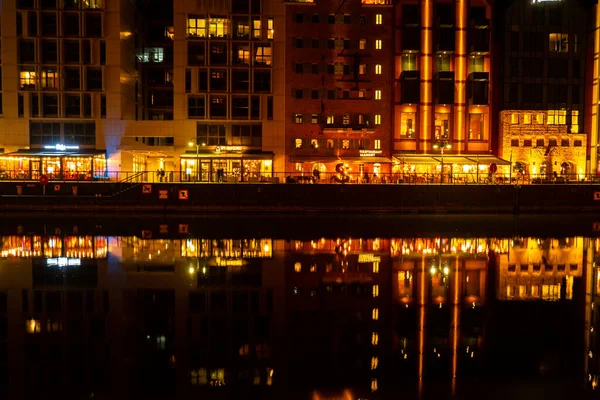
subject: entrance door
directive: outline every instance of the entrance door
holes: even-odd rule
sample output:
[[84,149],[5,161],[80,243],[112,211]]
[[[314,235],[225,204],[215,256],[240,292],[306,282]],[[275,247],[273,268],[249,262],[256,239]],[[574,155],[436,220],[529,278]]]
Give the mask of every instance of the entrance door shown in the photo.
[[210,161],[205,160],[201,162],[201,173],[200,180],[203,182],[209,182],[210,178]]
[[31,160],[31,163],[30,168],[28,172],[28,179],[30,178],[35,180],[39,179],[41,167],[41,163],[39,159],[33,159],[35,160]]

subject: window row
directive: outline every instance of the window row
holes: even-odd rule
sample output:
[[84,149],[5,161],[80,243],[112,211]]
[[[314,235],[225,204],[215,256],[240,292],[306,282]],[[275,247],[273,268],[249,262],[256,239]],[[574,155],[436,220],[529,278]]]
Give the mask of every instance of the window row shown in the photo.
[[382,74],[382,65],[380,64],[371,65],[367,64],[360,64],[328,63],[303,63],[293,62],[292,67],[295,73],[304,74],[302,73],[321,74],[350,75],[356,73],[355,68],[357,68],[358,75],[365,75],[372,73],[378,75]]
[[[542,138],[534,139],[523,139],[523,147],[546,147],[546,140]],[[560,139],[560,147],[570,147],[572,142],[568,139]],[[558,139],[548,139],[547,147],[558,147]],[[511,147],[520,147],[520,139],[511,139]],[[582,147],[583,144],[581,139],[574,139],[573,142],[573,147]]]
[[33,39],[20,39],[18,46],[18,62],[21,64],[31,64],[39,62],[49,64],[56,64],[63,63],[67,64],[102,65],[106,65],[106,42],[103,40],[68,40],[46,39],[35,40]]
[[515,125],[519,124],[528,125],[534,124],[539,125],[544,125],[545,122],[548,125],[569,125],[568,117],[570,117],[571,133],[578,133],[578,128],[580,121],[580,114],[579,110],[572,110],[568,113],[565,109],[561,110],[548,110],[546,115],[543,113],[537,113],[533,114],[529,113],[520,114],[516,113],[511,113],[510,120],[511,124]]
[[17,12],[16,21],[17,36],[21,36],[34,37],[38,36],[49,37],[74,37],[81,36],[93,38],[103,36],[103,13],[98,12],[81,14],[77,13],[36,12],[31,11],[26,12]]
[[174,144],[174,137],[135,137],[135,141],[144,144],[148,146],[173,146]]
[[[416,135],[417,125],[416,127],[417,116],[416,112],[400,112],[400,123],[397,127],[397,137],[401,139],[416,139]],[[467,128],[468,140],[476,141],[485,139],[485,114],[479,113],[471,113],[468,115]],[[443,140],[451,139],[450,114],[435,113],[435,138]]]
[[[97,96],[87,93],[76,93],[60,95],[56,94],[38,93],[29,93],[29,116],[32,118],[45,118],[49,117],[56,118],[93,118],[98,116],[98,112],[101,118],[106,118],[106,95]],[[18,100],[19,116],[24,118],[24,98],[23,94],[19,94]]]
[[[251,92],[256,92],[267,93],[271,91],[271,70],[228,69],[213,68],[209,69],[200,69],[198,72],[198,92],[218,91],[246,93]],[[186,70],[186,91],[190,92],[192,87],[191,74],[191,70]]]
[[[453,56],[449,54],[438,54],[435,58],[435,72],[453,71]],[[404,53],[401,57],[401,63],[402,71],[418,71],[418,55],[414,53]],[[479,72],[485,72],[485,57],[481,55],[471,55],[468,59],[468,73]]]
[[256,120],[261,119],[261,100],[260,96],[247,96],[195,95],[190,95],[188,98],[188,118],[197,119],[227,119]]
[[523,32],[515,31],[509,32],[510,50],[515,52],[520,50],[526,52],[544,52],[547,50],[551,53],[579,53],[581,49],[580,37],[576,34],[536,32],[527,31]]
[[337,50],[383,50],[383,39],[377,39],[372,40],[364,39],[332,38],[303,38],[293,37],[291,40],[292,47],[300,49],[303,48],[324,49]]
[[209,43],[201,42],[188,42],[188,65],[193,66],[209,65],[213,66],[226,65],[271,66],[273,57],[272,44],[266,43],[232,42],[233,43],[221,42],[213,42]]
[[266,23],[262,23],[265,19],[260,16],[232,16],[228,19],[227,16],[210,15],[212,16],[189,16],[187,22],[187,37],[191,39],[202,39],[206,38],[215,39],[233,39],[272,40],[274,36],[274,22],[273,18],[266,18]]
[[293,124],[320,124],[325,123],[326,126],[332,127],[367,128],[372,125],[381,125],[382,118],[380,114],[376,114],[373,116],[366,114],[351,114],[345,113],[341,115],[329,114],[324,116],[320,114],[303,114],[295,113],[291,115]]
[[584,104],[584,100],[585,90],[583,85],[579,84],[567,85],[569,84],[554,84],[532,83],[509,83],[505,88],[508,92],[508,96],[504,95],[504,100],[510,103],[547,103],[567,105],[580,105]]
[[103,69],[98,67],[77,67],[35,66],[20,66],[19,73],[19,88],[23,90],[49,89],[99,91],[103,90]]
[[58,143],[68,145],[95,145],[96,141],[96,127],[94,122],[77,122],[69,123],[47,122],[30,122],[30,141],[31,145],[53,145]]
[[571,60],[564,58],[550,58],[546,60],[540,57],[511,57],[507,65],[507,75],[512,77],[525,76],[539,77],[546,76],[552,78],[580,78],[583,76],[582,65],[585,66],[580,60]]
[[262,124],[253,123],[255,124],[241,124],[221,125],[197,124],[196,143],[201,143],[210,146],[247,146],[262,147]]
[[105,5],[105,0],[17,0],[17,9],[31,9],[35,8],[48,9],[58,9],[60,8],[68,10],[79,9],[103,9]]
[[[421,8],[419,4],[403,4],[401,10],[401,20],[403,25],[417,25],[421,24]],[[452,3],[437,3],[435,6],[435,13],[437,20],[438,19],[446,25],[454,25],[455,16],[456,10]],[[486,19],[486,7],[472,6],[469,10],[468,14],[471,21],[481,21]]]
[[382,91],[379,89],[374,90],[356,89],[351,90],[339,89],[294,89],[292,91],[292,97],[297,100],[305,99],[320,100],[327,99],[325,100],[348,99],[381,100],[382,96]]
[[373,16],[368,16],[363,14],[359,15],[343,14],[321,14],[315,13],[311,14],[305,13],[293,13],[292,19],[296,23],[313,23],[318,24],[318,23],[339,24],[356,24],[363,25],[372,24],[381,25],[383,22],[383,14],[376,14]]
[[316,149],[320,148],[333,149],[342,149],[377,150],[381,150],[381,140],[377,139],[372,141],[368,139],[307,139],[297,138],[293,140],[293,148],[298,149],[309,148]]

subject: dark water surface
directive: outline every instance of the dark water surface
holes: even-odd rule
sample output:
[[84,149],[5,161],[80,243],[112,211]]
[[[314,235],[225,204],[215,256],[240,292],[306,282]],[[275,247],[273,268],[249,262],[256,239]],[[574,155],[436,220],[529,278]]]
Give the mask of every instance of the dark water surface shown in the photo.
[[409,399],[597,399],[600,370],[598,347],[600,291],[600,216],[360,216],[334,216],[158,217],[113,215],[95,218],[80,216],[15,215],[0,217],[0,399],[306,399],[310,400]]

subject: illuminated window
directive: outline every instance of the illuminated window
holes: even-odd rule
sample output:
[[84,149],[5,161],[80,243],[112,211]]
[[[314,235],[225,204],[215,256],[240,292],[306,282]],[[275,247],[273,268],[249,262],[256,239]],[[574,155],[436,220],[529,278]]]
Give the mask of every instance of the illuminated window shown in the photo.
[[408,112],[403,112],[400,116],[400,138],[407,139],[413,139],[415,136],[415,128],[414,121],[416,121],[416,113]]
[[206,19],[202,18],[190,17],[188,19],[188,25],[187,29],[188,33],[188,37],[193,38],[206,37]]
[[579,133],[579,111],[577,110],[572,110],[571,113],[571,133]]
[[319,114],[311,114],[311,123],[314,124],[318,124],[319,122]]
[[350,121],[350,115],[348,114],[343,114],[343,125],[349,125]]
[[566,125],[566,110],[549,110],[548,113],[547,125]]
[[377,50],[381,50],[382,48],[382,41],[381,39],[377,39],[375,42],[375,46]]
[[274,39],[274,22],[273,18],[268,18],[267,23],[267,39],[272,40]]
[[256,65],[264,65],[269,66],[271,65],[272,55],[270,44],[266,44],[266,45],[259,46],[255,46],[255,60],[254,60]]
[[382,24],[382,20],[383,20],[382,14],[376,14],[375,18],[375,22],[377,25],[381,25]]
[[222,38],[228,36],[228,27],[229,21],[224,18],[210,18],[208,21],[208,25],[209,37],[213,38],[217,37],[218,38]]
[[378,273],[379,271],[379,262],[377,261],[375,262],[373,262],[373,273]]
[[524,114],[523,117],[523,124],[531,124],[531,114]]
[[568,34],[560,33],[549,33],[549,50],[552,52],[568,52]]
[[379,64],[378,63],[375,67],[375,73],[377,74],[381,74],[382,72],[382,66]]
[[537,114],[536,115],[536,124],[540,125],[544,124],[544,114],[540,113],[539,113]]
[[41,86],[44,88],[48,88],[57,89],[59,84],[58,73],[57,69],[53,67],[54,68],[43,68],[41,72]]
[[[301,272],[302,267],[300,262],[296,262],[294,265],[294,271],[298,273]],[[301,146],[302,139],[296,139],[296,148],[300,148]],[[298,141],[300,141],[300,147],[298,147]]]
[[417,55],[415,54],[409,53],[407,54],[403,54],[402,57],[402,70],[405,71],[416,71],[417,69]]
[[34,69],[35,68],[29,68],[25,69],[23,67],[20,73],[20,88],[23,89],[35,89],[36,85],[36,73]]
[[375,125],[380,125],[381,123],[381,115],[377,114],[376,113],[374,120]]
[[484,72],[484,57],[482,56],[471,56],[469,59],[469,70],[471,73],[474,72]]
[[375,90],[375,100],[381,100],[381,90]]
[[374,142],[374,149],[378,150],[381,149],[381,140],[377,139],[375,139]]
[[252,38],[255,39],[261,39],[262,33],[261,28],[262,30],[262,24],[260,19],[254,19],[252,22]]
[[84,0],[83,2],[83,6],[84,8],[95,9],[99,9],[103,8],[103,0]]
[[367,65],[365,64],[360,64],[359,67],[359,75],[365,75],[367,72]]
[[333,125],[334,123],[334,119],[335,121],[334,115],[330,114],[328,115],[327,116],[326,121],[327,125]]
[[26,332],[30,334],[36,334],[41,332],[41,324],[39,320],[31,319],[26,321]]
[[342,143],[342,148],[345,149],[349,149],[350,147],[350,140],[343,140]]
[[366,45],[367,41],[366,39],[360,39],[359,42],[359,48],[360,50],[364,50],[366,49]]
[[379,296],[379,285],[373,285],[372,292],[374,298]]
[[302,148],[303,144],[303,140],[299,138],[297,139],[295,139],[295,148]]
[[379,315],[379,311],[378,308],[374,308],[373,310],[372,308],[372,320],[378,320]]
[[[312,274],[312,272],[316,272],[317,268],[316,264],[312,264],[314,265],[311,265],[309,270]],[[316,143],[317,142],[316,139],[313,139],[313,141],[311,141],[311,143],[314,142]],[[315,147],[318,147],[318,143],[317,146]]]
[[511,116],[511,124],[519,124],[519,118],[518,114],[514,113],[512,113]]

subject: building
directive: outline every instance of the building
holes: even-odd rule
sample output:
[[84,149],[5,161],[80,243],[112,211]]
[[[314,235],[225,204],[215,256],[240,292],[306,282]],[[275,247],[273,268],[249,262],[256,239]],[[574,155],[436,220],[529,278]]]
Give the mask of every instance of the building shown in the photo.
[[526,179],[538,180],[563,179],[582,179],[584,174],[592,170],[588,137],[595,137],[596,113],[590,106],[592,90],[593,52],[595,37],[587,32],[593,31],[595,9],[592,1],[571,0],[559,1],[543,1],[515,0],[511,1],[494,2],[494,23],[496,31],[494,51],[498,54],[498,66],[500,70],[497,91],[499,145],[502,158],[512,160],[514,169]]
[[217,170],[225,180],[270,180],[274,170],[283,170],[283,109],[273,105],[282,103],[283,61],[278,52],[283,50],[283,5],[277,2],[237,0],[223,2],[197,1],[169,2],[151,0],[120,2],[97,0],[8,0],[1,5],[3,51],[2,68],[2,119],[0,123],[0,173],[2,178],[38,179],[43,174],[51,179],[84,180],[159,171],[158,176],[166,180],[217,181]]

